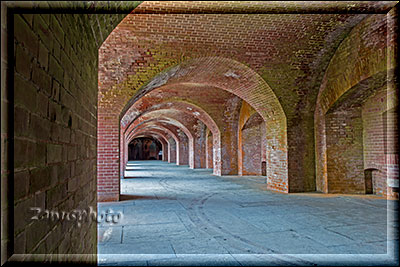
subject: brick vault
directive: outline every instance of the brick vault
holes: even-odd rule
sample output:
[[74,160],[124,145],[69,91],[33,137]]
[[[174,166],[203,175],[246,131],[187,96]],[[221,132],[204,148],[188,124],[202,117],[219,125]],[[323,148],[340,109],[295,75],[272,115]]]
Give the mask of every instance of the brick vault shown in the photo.
[[214,175],[264,176],[267,182],[267,189],[283,193],[315,192],[324,193],[371,194],[398,200],[398,164],[397,125],[398,91],[395,73],[397,65],[397,2],[386,1],[364,2],[167,2],[136,2],[2,3],[2,189],[2,220],[2,225],[10,225],[2,233],[2,262],[7,255],[33,252],[50,253],[87,253],[87,261],[96,261],[92,254],[96,252],[96,223],[86,224],[79,228],[55,222],[50,225],[30,221],[31,214],[25,211],[30,207],[75,209],[91,205],[96,206],[97,201],[120,201],[120,183],[135,140],[154,140],[152,157],[192,168],[212,168]]

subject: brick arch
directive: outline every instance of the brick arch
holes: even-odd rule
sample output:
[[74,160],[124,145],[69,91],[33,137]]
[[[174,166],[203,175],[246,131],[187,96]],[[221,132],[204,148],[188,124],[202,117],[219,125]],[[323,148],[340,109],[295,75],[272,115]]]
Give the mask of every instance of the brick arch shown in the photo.
[[156,133],[146,133],[142,135],[141,134],[135,135],[135,138],[142,137],[149,137],[153,138],[157,140],[161,143],[162,147],[163,155],[162,154],[162,159],[163,161],[167,161],[168,159],[168,154],[164,152],[168,149],[168,143],[166,139],[162,136]]
[[176,139],[177,147],[177,165],[190,165],[190,158],[189,154],[193,151],[193,138],[187,128],[179,122],[173,119],[166,118],[160,117],[162,118],[158,118],[150,119],[144,122],[136,128],[132,130],[133,135],[135,130],[139,128],[145,127],[148,125],[153,125],[161,127],[171,132],[176,136],[177,140]]
[[[166,99],[164,103],[163,100],[156,101],[153,106],[148,106],[144,105],[144,109],[140,111],[140,115],[137,115],[137,110],[128,109],[134,116],[131,117],[132,122],[126,124],[124,132],[130,132],[141,119],[145,115],[151,112],[161,110],[174,110],[179,111],[197,119],[203,122],[212,133],[212,147],[213,161],[210,167],[213,168],[213,173],[216,175],[221,175],[222,162],[221,161],[221,141],[220,126],[218,126],[213,117],[201,107],[193,103],[190,103],[184,100],[180,99]],[[191,137],[190,141],[189,158],[189,167],[194,168],[193,140]],[[142,101],[140,99],[138,102]]]
[[138,132],[140,131],[140,133],[148,133],[152,130],[154,129],[158,129],[163,131],[173,138],[176,143],[180,142],[179,141],[179,139],[175,133],[170,129],[163,125],[161,125],[156,123],[154,124],[144,125],[140,127],[137,128],[135,132],[132,133],[128,140],[130,141],[134,139]]
[[[189,164],[189,155],[193,150],[189,149],[193,146],[193,138],[191,134],[186,127],[179,122],[174,119],[166,117],[150,118],[144,121],[135,127],[131,132],[127,133],[128,140],[132,138],[138,130],[145,129],[149,127],[160,127],[174,138],[176,145],[177,152],[176,155],[176,161],[178,165],[185,165]],[[185,138],[181,137],[177,131],[178,129],[184,132]],[[186,150],[186,142],[188,142],[189,151]]]
[[138,90],[134,97],[130,99],[122,110],[120,116],[121,119],[132,105],[147,93],[157,88],[163,88],[169,86],[176,86],[180,84],[192,86],[204,85],[221,89],[229,92],[241,98],[251,105],[263,118],[268,123],[268,127],[272,133],[278,134],[275,136],[269,136],[276,140],[282,148],[286,148],[286,134],[280,135],[277,133],[286,132],[286,117],[282,107],[274,92],[259,74],[249,67],[233,59],[218,57],[201,57],[185,61],[178,65],[172,66],[166,71],[154,77],[149,83]]
[[[128,139],[125,138],[125,136],[121,135],[121,139],[122,139],[120,143],[121,144],[120,155],[121,162],[120,167],[120,175],[122,179],[124,177],[124,173],[128,160],[128,158],[127,147],[130,142],[130,141],[134,139],[134,136],[132,136]],[[168,154],[168,149],[169,150],[171,146],[169,138],[169,133],[167,133],[162,129],[157,129],[153,128],[151,133],[156,134],[157,134],[162,137],[165,141],[167,146],[167,150],[164,151],[163,152],[163,158],[169,161],[170,158]],[[143,133],[143,129],[142,128],[138,134]],[[173,135],[171,138],[176,142]],[[120,183],[119,181],[118,186],[120,189]]]
[[[138,130],[134,135],[129,138],[129,142],[133,140],[136,137],[141,134],[145,134],[150,135],[152,134],[161,137],[168,145],[169,143],[168,133],[160,129],[155,128],[151,128],[149,127],[147,128]],[[153,131],[150,133],[146,132],[151,129]]]
[[[267,159],[265,141],[265,124],[262,118],[247,102],[243,101],[240,110],[238,128],[238,175],[267,175]],[[258,119],[257,125],[252,125],[254,129],[253,128],[249,137],[248,133],[249,131],[244,130],[245,127],[255,119]]]
[[150,137],[155,139],[164,145],[167,144],[167,141],[164,136],[161,135],[157,133],[137,133],[134,137],[133,139],[129,140],[131,141],[135,138],[144,137]]
[[[98,98],[101,99],[99,106],[99,121],[102,124],[112,125],[116,126],[117,121],[113,118],[112,114],[121,107],[122,110],[118,120],[120,121],[128,109],[139,99],[147,93],[157,88],[163,88],[169,86],[177,86],[181,85],[194,87],[203,86],[218,88],[230,93],[244,100],[254,107],[266,121],[266,133],[265,147],[270,159],[270,175],[268,181],[268,187],[273,190],[284,192],[288,192],[288,167],[287,144],[286,117],[282,108],[275,94],[262,77],[249,67],[237,61],[231,59],[219,57],[204,57],[202,58],[190,59],[179,65],[169,62],[163,66],[168,70],[161,73],[152,75],[154,78],[141,87],[134,90],[136,93],[127,103],[123,109],[120,103],[112,103],[100,93]],[[222,166],[222,156],[221,149],[217,149],[222,145],[216,142],[212,148],[215,152],[214,159],[214,174],[221,175],[223,167],[225,172],[227,167],[232,166],[237,168],[237,163],[232,162]],[[99,173],[102,177],[102,166],[104,165],[99,164]],[[118,163],[113,160],[110,164],[113,166]],[[106,114],[100,111],[101,110],[107,110]],[[103,83],[99,88],[105,88]],[[129,85],[129,81],[127,81],[126,87]],[[108,133],[113,129],[107,129]],[[120,97],[118,101],[125,98]],[[117,86],[124,86],[124,83]]]
[[[147,126],[149,123],[164,122],[171,124],[177,127],[183,131],[186,135],[188,139],[189,143],[189,148],[191,148],[193,143],[193,136],[191,132],[190,132],[188,128],[175,118],[164,115],[160,116],[156,115],[154,115],[155,117],[151,116],[151,113],[146,114],[137,119],[138,123],[130,129],[125,134],[129,139],[135,131],[142,128]],[[175,139],[177,139],[176,135],[174,134],[175,135]]]
[[[174,114],[167,114],[166,111],[172,111],[169,109],[165,110],[155,110],[148,113],[140,117],[139,117],[137,121],[146,120],[144,119],[150,118],[157,117],[155,118],[173,119],[172,123],[181,128],[187,134],[188,138],[189,155],[188,156],[189,163],[190,168],[201,168],[205,167],[198,164],[203,160],[205,165],[205,151],[201,154],[197,153],[196,155],[194,152],[197,151],[198,153],[201,148],[201,141],[198,137],[198,133],[196,128],[197,122],[201,121],[195,118],[190,120],[181,119],[182,116]],[[186,149],[181,148],[182,152],[185,153]],[[216,149],[218,146],[216,141],[216,143]],[[216,139],[218,142],[218,135]],[[187,125],[187,127],[184,126]]]
[[[123,132],[125,133],[121,134],[120,146],[120,150],[119,152],[121,160],[119,165],[120,173],[123,173],[127,163],[126,150],[127,152],[127,139],[129,138],[129,134],[131,133],[133,128],[129,130],[131,131],[129,132],[125,131]],[[180,127],[184,133],[188,136],[189,142],[190,145],[193,139],[191,134],[189,130],[181,123],[171,118],[170,123],[172,119],[173,120],[176,126]],[[141,117],[137,120],[135,120],[135,124],[131,127],[136,127],[151,119],[155,120],[155,118],[151,117],[150,118],[148,113],[147,116],[143,116]],[[176,136],[174,136],[174,140],[177,142]],[[121,132],[123,131],[122,129]]]
[[143,133],[149,134],[151,133],[149,129],[160,129],[167,133],[167,134],[175,140],[175,142],[178,142],[179,140],[175,132],[172,131],[163,125],[162,125],[155,122],[151,123],[143,124],[134,129],[127,138],[128,142],[129,142],[135,138],[138,132]]
[[166,128],[162,126],[156,125],[149,125],[145,126],[140,128],[142,129],[138,129],[138,132],[142,133],[146,133],[154,131],[159,132],[164,132],[169,139],[168,154],[168,162],[172,163],[176,163],[177,157],[177,147],[179,143],[179,139],[177,137],[173,132]]
[[163,129],[158,127],[158,128],[148,126],[147,128],[142,129],[138,130],[135,134],[148,134],[148,132],[150,129],[152,134],[157,134],[163,138],[164,138],[167,145],[166,149],[163,152],[163,156],[166,161],[171,162],[170,154],[169,151],[171,150],[171,146],[173,145],[170,140],[172,137],[173,142],[175,142],[175,139],[171,136]]
[[[287,150],[287,135],[285,131],[271,135],[268,145],[275,162],[274,167],[277,171],[273,179],[289,176],[292,190],[314,190],[313,183],[309,182],[310,178],[304,178],[304,182],[298,181],[297,176],[314,178],[314,171],[307,171],[314,168],[309,165],[312,152],[309,148],[311,134],[307,132],[312,121],[307,117],[301,125],[296,125],[297,114],[305,114],[309,103],[301,99],[308,98],[314,87],[314,79],[308,80],[309,73],[320,72],[319,65],[324,65],[325,59],[320,61],[321,56],[325,58],[333,49],[330,44],[338,44],[347,30],[360,20],[364,16],[347,13],[338,15],[332,13],[332,7],[325,9],[331,15],[303,14],[287,19],[279,15],[273,16],[264,14],[270,12],[279,14],[283,10],[293,11],[298,9],[285,5],[277,9],[261,4],[255,9],[252,3],[248,9],[244,9],[242,5],[234,10],[259,10],[259,14],[248,16],[231,13],[221,16],[209,10],[230,10],[235,4],[226,2],[216,4],[217,8],[209,8],[201,9],[190,7],[184,9],[187,14],[180,13],[183,9],[167,2],[144,2],[140,7],[145,16],[132,14],[126,17],[110,35],[99,50],[99,100],[98,118],[101,124],[112,125],[116,130],[119,126],[119,114],[127,102],[146,84],[159,86],[164,83],[148,83],[154,76],[170,67],[175,66],[184,60],[206,55],[232,58],[249,66],[263,75],[288,108],[286,115],[294,114],[295,118],[290,118],[289,132],[291,136],[290,151]],[[101,164],[115,166],[116,151],[109,155],[100,154],[99,175],[102,179],[114,179],[101,172]],[[100,142],[118,142],[118,136],[107,138],[114,135],[114,130],[110,130],[99,135]],[[388,10],[393,6],[386,3],[384,8],[379,4],[361,8],[364,14],[368,10]],[[202,27],[203,31],[194,31],[188,26]],[[103,64],[108,62],[110,67],[104,71]],[[190,12],[196,13],[196,20],[191,18]],[[108,49],[116,44],[116,49]],[[303,152],[306,160],[301,160]],[[345,4],[340,10],[348,8]],[[278,140],[274,140],[274,136],[279,136]],[[359,10],[358,6],[350,9]],[[275,71],[262,71],[268,69]],[[290,163],[288,167],[288,154]]]
[[153,123],[162,122],[171,124],[179,128],[186,134],[188,138],[193,138],[192,134],[186,126],[185,126],[180,122],[174,118],[163,115],[162,117],[157,117],[155,118],[150,115],[152,114],[147,114],[147,116],[144,115],[140,118],[144,118],[143,119],[128,131],[124,132],[127,138],[133,134],[135,130],[145,126],[150,123]]
[[[219,128],[211,117],[202,109],[195,105],[183,102],[170,103],[169,102],[158,105],[143,112],[138,116],[136,116],[130,125],[126,128],[125,132],[128,132],[150,116],[163,117],[173,117],[175,121],[179,121],[184,125],[188,125],[189,130],[187,130],[181,125],[179,125],[189,137],[189,164],[190,168],[202,168],[206,167],[205,146],[204,149],[204,153],[200,154],[194,154],[194,151],[198,151],[202,147],[200,144],[201,140],[197,138],[198,133],[196,129],[196,122],[205,122],[204,125],[211,128],[213,133],[213,152],[215,160],[213,164],[213,173],[216,175],[221,175],[222,162],[221,161],[221,145]],[[181,116],[180,113],[190,114],[190,116]],[[173,115],[168,115],[169,112]]]
[[[317,100],[317,104],[322,113],[325,113],[342,95],[362,81],[380,72],[387,72],[387,56],[386,25],[386,20],[381,20],[381,16],[385,17],[385,14],[379,15],[369,16],[353,28],[349,35],[343,41],[337,49],[330,62],[326,71],[320,87]],[[365,38],[357,38],[362,35]],[[358,56],[362,53],[363,57]],[[373,26],[377,29],[372,29]]]
[[203,86],[215,87],[231,93],[244,100],[256,110],[265,121],[266,133],[265,139],[266,152],[270,157],[270,170],[269,188],[278,191],[288,192],[288,170],[286,116],[279,101],[272,90],[261,76],[249,67],[237,61],[228,58],[216,57],[200,57],[198,58],[190,59],[178,65],[172,66],[165,72],[158,75],[145,86],[138,90],[134,97],[131,98],[121,112],[120,117],[121,119],[130,108],[142,97],[156,88],[164,88],[183,85],[192,87]]
[[195,117],[202,121],[211,131],[215,135],[221,134],[219,128],[215,121],[210,115],[209,113],[199,106],[195,104],[182,100],[172,99],[168,99],[164,101],[166,102],[161,102],[142,110],[140,114],[135,116],[136,117],[131,118],[131,122],[127,124],[124,128],[125,128],[125,132],[130,130],[131,126],[136,119],[152,111],[168,109],[171,109],[179,111]]
[[[330,162],[334,158],[332,152],[328,152],[328,144],[333,142],[330,125],[341,120],[352,117],[361,119],[361,113],[353,114],[349,114],[356,111],[349,105],[346,107],[342,105],[345,101],[349,102],[349,95],[355,93],[359,93],[364,90],[376,90],[380,87],[373,84],[385,82],[387,73],[391,72],[392,66],[388,65],[388,46],[391,46],[387,39],[387,33],[386,14],[376,14],[367,17],[353,28],[348,35],[341,43],[332,57],[324,75],[318,94],[314,116],[315,134],[316,172],[316,180],[317,190],[322,191],[326,193],[330,191],[328,184],[328,173],[333,171],[332,167],[328,167],[328,154],[330,153]],[[362,168],[362,152],[359,152],[358,158],[350,161],[359,162],[357,169]],[[356,127],[351,124],[356,122],[354,120],[341,123],[350,123],[349,127]],[[338,108],[342,108],[342,113],[339,117]],[[359,186],[356,192],[362,192],[363,189]],[[363,142],[362,135],[359,142]],[[334,189],[335,192],[343,189]],[[354,98],[352,102],[357,102]],[[329,151],[335,151],[331,148]],[[358,101],[358,105],[362,102]],[[333,113],[337,113],[336,117]]]

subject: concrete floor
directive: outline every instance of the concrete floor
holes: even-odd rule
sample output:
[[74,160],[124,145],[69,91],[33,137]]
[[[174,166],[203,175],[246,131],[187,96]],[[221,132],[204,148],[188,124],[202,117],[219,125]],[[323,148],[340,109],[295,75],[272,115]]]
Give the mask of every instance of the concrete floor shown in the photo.
[[122,213],[123,217],[116,223],[101,222],[98,226],[98,265],[138,265],[142,266],[161,265],[300,265],[393,265],[398,263],[397,210],[397,202],[387,200],[372,196],[324,195],[315,193],[305,194],[283,194],[267,191],[264,177],[213,176],[211,169],[195,169],[159,161],[137,161],[129,162],[125,176],[136,177],[121,179],[121,192],[123,201],[111,203],[98,203],[98,213]]

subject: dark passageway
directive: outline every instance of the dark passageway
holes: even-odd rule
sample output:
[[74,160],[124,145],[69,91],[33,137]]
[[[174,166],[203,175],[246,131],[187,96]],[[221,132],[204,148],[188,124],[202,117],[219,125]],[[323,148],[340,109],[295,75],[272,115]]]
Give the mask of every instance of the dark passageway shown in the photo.
[[160,151],[162,154],[162,147],[160,143],[160,142],[155,139],[151,138],[136,138],[130,142],[128,146],[128,160],[132,161],[133,160],[158,160],[160,159],[159,155]]

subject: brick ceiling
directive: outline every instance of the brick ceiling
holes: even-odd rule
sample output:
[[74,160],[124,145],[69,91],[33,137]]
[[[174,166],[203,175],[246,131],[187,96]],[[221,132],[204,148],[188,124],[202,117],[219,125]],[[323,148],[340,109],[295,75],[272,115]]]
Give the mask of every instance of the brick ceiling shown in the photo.
[[[329,1],[321,2],[307,1],[231,2],[227,1],[217,2],[151,2],[142,3],[118,25],[102,45],[99,51],[99,108],[104,108],[121,119],[122,127],[126,127],[143,112],[157,104],[168,101],[179,100],[196,104],[210,114],[216,122],[221,119],[221,106],[227,105],[226,100],[238,97],[244,99],[260,112],[259,108],[247,99],[253,99],[265,94],[256,95],[257,90],[241,93],[224,91],[210,83],[204,84],[204,78],[195,78],[209,75],[210,67],[206,64],[196,68],[194,76],[180,74],[179,81],[180,85],[171,86],[175,73],[167,74],[171,69],[197,58],[211,58],[216,57],[232,60],[254,71],[272,91],[287,118],[295,117],[299,113],[306,113],[314,105],[322,77],[336,48],[356,24],[369,16],[379,16],[387,12],[395,3],[390,1],[370,2],[357,2]],[[227,75],[233,78],[241,76],[233,70],[230,74],[225,70],[219,76],[212,77],[213,81],[226,80]],[[269,103],[269,112],[278,108]]]

